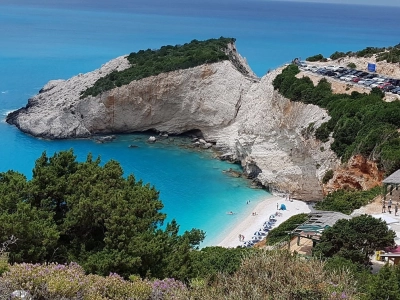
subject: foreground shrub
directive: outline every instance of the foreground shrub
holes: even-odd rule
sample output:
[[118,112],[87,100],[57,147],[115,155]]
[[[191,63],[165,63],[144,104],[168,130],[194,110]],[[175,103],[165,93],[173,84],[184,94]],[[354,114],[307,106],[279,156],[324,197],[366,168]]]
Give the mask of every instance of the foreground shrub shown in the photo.
[[152,284],[152,288],[151,299],[165,299],[163,298],[169,299],[171,298],[176,299],[176,298],[182,291],[186,291],[186,286],[180,281],[176,280],[172,278],[166,278],[168,279],[160,280],[155,280]]
[[241,266],[235,274],[231,276],[224,274],[220,274],[215,282],[208,286],[204,285],[197,285],[180,297],[186,299],[288,299],[292,300],[301,299],[355,299],[355,294],[354,281],[350,274],[345,271],[327,272],[324,269],[324,263],[316,259],[307,260],[293,255],[287,251],[262,251],[248,254],[249,256],[243,259]]
[[67,265],[53,264],[48,265],[32,264],[18,264],[11,266],[9,271],[5,273],[1,279],[1,283],[14,290],[21,289],[29,292],[37,299],[81,299],[88,300],[125,299],[149,299],[152,288],[149,282],[138,280],[134,282],[126,281],[117,274],[111,274],[107,277],[103,277],[96,275],[85,275],[83,268],[75,263]]

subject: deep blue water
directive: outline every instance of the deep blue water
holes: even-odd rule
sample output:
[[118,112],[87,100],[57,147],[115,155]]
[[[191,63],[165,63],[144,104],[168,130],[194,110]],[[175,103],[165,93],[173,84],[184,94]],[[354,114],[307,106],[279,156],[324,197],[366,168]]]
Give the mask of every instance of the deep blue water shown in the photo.
[[[45,141],[33,138],[4,123],[6,113],[25,105],[28,98],[36,93],[48,80],[68,77],[95,69],[112,58],[142,49],[155,48],[168,44],[181,44],[196,39],[200,40],[222,36],[235,37],[238,50],[248,61],[253,70],[261,76],[271,69],[290,61],[295,57],[305,58],[318,53],[328,56],[335,51],[346,51],[363,49],[367,46],[391,46],[399,43],[398,26],[399,7],[383,7],[280,2],[254,0],[190,1],[176,0],[166,1],[156,0],[140,1],[82,1],[72,0],[60,4],[53,0],[26,1],[20,0],[2,0],[0,6],[0,136],[0,172],[12,169],[23,173],[29,178],[36,158],[45,150],[51,155],[56,151],[73,148],[79,159],[84,160],[88,152],[101,156],[103,162],[113,158],[120,161],[126,174],[132,173],[157,187],[169,218],[176,218],[182,229],[201,228],[207,232],[206,244],[212,243],[218,235],[247,213],[261,198],[267,196],[266,192],[249,189],[245,180],[229,178],[221,171],[233,166],[213,159],[210,153],[192,151],[176,146],[161,143],[150,146],[141,142],[140,137],[128,135],[119,136],[116,142],[105,144],[97,144],[89,140]],[[224,213],[229,210],[236,211],[237,215],[229,216]],[[133,143],[138,143],[141,147],[133,149],[127,147]],[[250,198],[251,204],[245,205]]]

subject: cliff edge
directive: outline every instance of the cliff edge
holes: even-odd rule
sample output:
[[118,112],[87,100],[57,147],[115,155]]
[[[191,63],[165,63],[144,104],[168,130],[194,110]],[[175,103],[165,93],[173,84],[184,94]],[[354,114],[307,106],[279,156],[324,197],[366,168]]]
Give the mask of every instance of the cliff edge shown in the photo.
[[226,49],[230,59],[185,69],[168,72],[134,81],[104,92],[96,96],[89,96],[81,99],[82,92],[92,85],[100,78],[112,72],[126,69],[131,65],[125,56],[114,59],[97,70],[86,74],[80,74],[67,80],[51,81],[42,88],[40,92],[29,100],[27,106],[8,115],[7,122],[15,125],[22,131],[37,137],[56,139],[89,137],[94,134],[125,133],[152,130],[174,134],[178,134],[193,130],[200,130],[207,141],[213,143],[217,149],[234,160],[239,160],[248,176],[256,179],[273,191],[286,192],[291,193],[294,198],[310,201],[321,200],[323,196],[321,179],[327,170],[340,164],[335,154],[330,150],[330,142],[324,144],[314,138],[312,132],[329,119],[327,112],[317,106],[290,101],[273,90],[272,81],[281,69],[274,70],[260,79],[255,76],[246,62],[236,50],[235,46],[232,42]]

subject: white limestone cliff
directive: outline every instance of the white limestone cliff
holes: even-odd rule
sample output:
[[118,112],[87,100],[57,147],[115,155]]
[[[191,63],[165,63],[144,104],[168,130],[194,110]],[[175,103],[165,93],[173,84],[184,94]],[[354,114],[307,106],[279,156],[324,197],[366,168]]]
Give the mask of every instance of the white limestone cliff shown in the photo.
[[322,200],[321,178],[327,170],[338,164],[336,156],[330,149],[329,143],[322,144],[314,139],[312,131],[330,118],[324,110],[313,105],[289,101],[273,90],[272,80],[280,72],[279,68],[260,79],[256,78],[240,55],[235,54],[236,63],[225,61],[167,73],[142,79],[104,93],[96,97],[79,98],[81,92],[92,85],[99,78],[113,71],[127,68],[129,64],[123,56],[108,63],[98,70],[85,74],[81,74],[65,81],[51,81],[37,95],[30,99],[26,107],[10,114],[7,119],[9,123],[14,124],[23,131],[34,136],[53,139],[87,137],[96,134],[135,132],[151,129],[172,134],[178,134],[191,130],[201,130],[205,140],[214,143],[216,148],[225,153],[232,153],[234,159],[240,160],[246,173],[256,178],[264,185],[275,191],[290,192],[294,198],[306,200]]

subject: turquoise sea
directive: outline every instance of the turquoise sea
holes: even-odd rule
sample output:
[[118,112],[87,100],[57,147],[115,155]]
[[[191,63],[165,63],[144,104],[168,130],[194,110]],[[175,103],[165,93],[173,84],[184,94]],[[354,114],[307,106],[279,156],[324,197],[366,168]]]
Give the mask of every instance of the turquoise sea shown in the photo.
[[[290,61],[296,57],[304,58],[319,53],[328,56],[335,51],[359,50],[369,46],[388,46],[399,44],[398,23],[400,7],[388,7],[280,2],[256,0],[189,1],[177,0],[165,1],[157,0],[137,1],[73,0],[63,3],[53,0],[30,1],[26,0],[1,0],[0,8],[0,172],[12,169],[23,173],[30,179],[35,159],[45,150],[49,155],[57,151],[73,148],[79,160],[84,160],[89,152],[96,156],[100,155],[103,162],[113,158],[120,162],[126,174],[134,173],[136,177],[152,184],[159,190],[169,220],[175,218],[183,231],[196,228],[204,229],[208,235],[203,246],[213,244],[236,222],[248,214],[260,199],[270,195],[264,191],[249,189],[246,180],[228,177],[222,170],[239,167],[213,159],[212,153],[194,151],[185,147],[185,142],[177,137],[173,142],[148,145],[143,135],[120,135],[113,143],[97,144],[89,140],[44,141],[25,135],[3,121],[7,113],[25,105],[29,97],[35,94],[48,81],[54,79],[66,79],[79,73],[87,72],[99,67],[112,58],[142,49],[155,48],[169,44],[182,44],[193,39],[201,40],[223,36],[236,38],[237,49],[248,61],[253,70],[261,76],[271,69]],[[237,215],[226,215],[226,211],[236,211]],[[127,148],[131,144],[138,144],[139,148]]]

